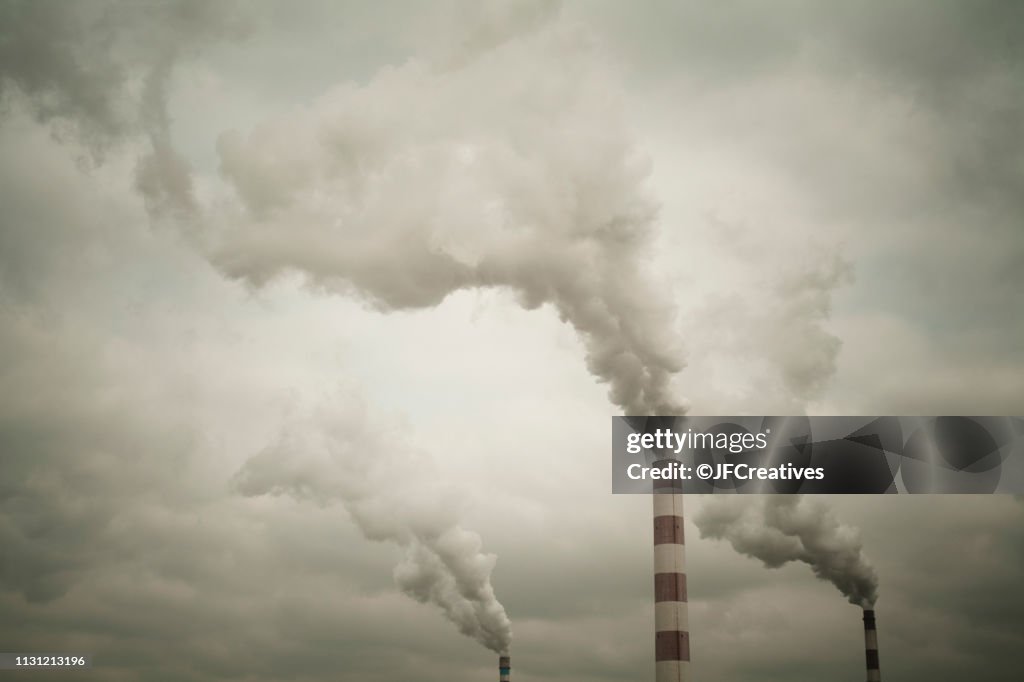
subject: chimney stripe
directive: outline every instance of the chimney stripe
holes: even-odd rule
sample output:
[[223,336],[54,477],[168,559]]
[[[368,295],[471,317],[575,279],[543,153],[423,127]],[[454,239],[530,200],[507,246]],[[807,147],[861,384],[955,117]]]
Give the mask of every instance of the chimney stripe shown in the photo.
[[688,632],[675,630],[673,631],[662,631],[656,633],[656,662],[668,660],[689,661],[689,636]]
[[686,576],[684,573],[657,573],[654,575],[655,593],[655,602],[687,602]]
[[[683,516],[681,505],[677,504],[676,496],[672,494],[654,494],[654,516]],[[658,488],[653,489],[658,491]]]
[[688,674],[689,662],[678,660],[667,660],[665,661],[656,661],[656,680],[669,680],[673,681],[680,680],[687,680],[689,676]]
[[654,573],[672,573],[674,572],[685,573],[685,554],[683,545],[679,544],[656,544],[654,548]]
[[654,517],[654,544],[684,544],[683,517],[676,515],[663,515]]
[[681,603],[669,601],[657,602],[655,605],[655,614],[656,622],[664,624],[663,630],[671,630],[688,631],[688,614],[685,603]]

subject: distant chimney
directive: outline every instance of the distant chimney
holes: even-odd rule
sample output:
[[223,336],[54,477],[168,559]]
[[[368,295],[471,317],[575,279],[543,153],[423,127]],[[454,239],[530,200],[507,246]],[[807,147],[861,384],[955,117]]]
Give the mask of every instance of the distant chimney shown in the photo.
[[500,682],[509,682],[510,678],[510,656],[499,656],[499,678]]
[[876,626],[875,613],[873,609],[864,609],[863,614],[865,637],[866,663],[867,669],[867,682],[880,682],[880,675],[877,634]]

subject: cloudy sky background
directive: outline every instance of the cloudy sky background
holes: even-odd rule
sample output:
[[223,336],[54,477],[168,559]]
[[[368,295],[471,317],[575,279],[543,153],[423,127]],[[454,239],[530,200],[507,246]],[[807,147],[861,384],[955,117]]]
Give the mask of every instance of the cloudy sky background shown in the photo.
[[[363,536],[375,508],[360,505],[377,484],[398,515],[460,520],[498,557],[492,582],[512,621],[517,680],[634,680],[653,676],[649,498],[610,495],[606,416],[620,412],[587,364],[593,347],[561,316],[574,302],[530,289],[530,282],[597,281],[618,305],[651,307],[627,318],[644,331],[639,347],[686,360],[666,390],[698,414],[1024,414],[1024,53],[1024,10],[1015,2],[903,2],[824,7],[821,3],[426,3],[4,3],[0,13],[0,650],[92,652],[103,680],[493,679],[496,656],[456,631],[437,609],[403,596],[391,574],[403,550]],[[1024,505],[1010,497],[827,500],[841,521],[857,527],[880,576],[881,666],[900,679],[1019,680],[1024,611]],[[862,627],[858,610],[800,565],[769,571],[687,526],[693,671],[700,680],[863,679]],[[357,433],[344,457],[326,458],[281,434]],[[605,248],[598,260],[573,249],[580,234]]]

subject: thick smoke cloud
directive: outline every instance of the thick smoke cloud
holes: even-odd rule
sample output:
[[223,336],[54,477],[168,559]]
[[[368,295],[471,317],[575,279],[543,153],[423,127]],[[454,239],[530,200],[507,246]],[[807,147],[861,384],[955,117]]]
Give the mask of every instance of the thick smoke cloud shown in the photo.
[[286,271],[301,271],[317,286],[359,294],[383,311],[433,306],[456,290],[480,287],[511,287],[527,309],[548,303],[582,335],[589,371],[610,386],[610,400],[629,414],[677,414],[685,411],[668,386],[683,364],[672,332],[672,311],[644,271],[657,205],[643,187],[650,168],[637,152],[622,120],[621,97],[588,34],[560,18],[557,3],[542,1],[493,4],[458,18],[444,43],[398,67],[381,69],[366,85],[343,84],[303,109],[258,126],[247,135],[232,130],[218,140],[222,175],[240,199],[232,208],[219,198],[203,211],[196,200],[190,168],[173,144],[166,94],[176,61],[211,43],[244,35],[248,24],[236,6],[186,2],[144,7],[96,2],[80,12],[63,13],[17,4],[7,10],[15,24],[65,36],[59,41],[5,40],[9,66],[1,79],[29,96],[44,118],[57,116],[100,130],[111,139],[142,135],[151,147],[139,160],[135,182],[153,217],[172,217],[223,272],[259,285]]
[[818,578],[831,582],[851,603],[867,608],[877,600],[878,582],[876,572],[864,555],[858,531],[840,523],[826,507],[801,496],[765,496],[754,504],[733,496],[711,496],[694,519],[702,537],[727,540],[736,551],[761,561],[769,568],[777,568],[789,562],[798,561],[808,564]]
[[361,405],[352,399],[322,408],[318,414],[290,425],[276,442],[248,460],[235,477],[237,489],[245,495],[284,494],[325,504],[340,501],[367,539],[394,543],[404,549],[404,559],[394,570],[394,579],[403,592],[421,602],[437,605],[460,631],[495,652],[507,652],[511,642],[511,624],[491,585],[491,576],[497,557],[483,552],[479,535],[460,526],[456,492],[437,484],[438,476],[424,456],[407,446],[401,431],[370,422]]
[[610,386],[610,400],[629,414],[677,414],[684,409],[672,396],[669,383],[682,364],[671,334],[672,312],[649,282],[644,261],[658,207],[643,189],[649,166],[637,153],[621,119],[623,105],[597,53],[585,35],[549,13],[508,12],[489,12],[468,35],[487,37],[470,40],[458,59],[413,59],[400,66],[379,71],[366,85],[342,84],[308,106],[255,127],[250,133],[226,132],[218,142],[222,175],[238,196],[237,206],[219,210],[206,243],[214,263],[228,274],[259,285],[286,271],[301,271],[318,287],[360,295],[384,311],[434,306],[456,290],[483,287],[511,287],[527,309],[550,303],[582,336],[589,371]]
[[[5,8],[27,25],[39,25],[39,31],[67,34],[67,41],[48,44],[46,60],[32,53],[34,43],[5,41],[6,49],[18,58],[1,80],[17,87],[43,121],[55,118],[78,123],[80,133],[101,131],[104,142],[142,136],[149,140],[149,149],[138,161],[134,182],[152,218],[168,218],[192,235],[207,222],[194,196],[192,172],[173,146],[167,90],[176,64],[182,54],[219,39],[238,36],[245,26],[231,6],[210,7],[202,3],[181,2],[142,8],[118,7],[116,3],[89,6],[90,14],[81,16],[37,10],[30,6]],[[283,488],[303,495],[314,491],[319,500],[340,495],[356,523],[369,539],[393,541],[406,549],[406,559],[396,568],[395,579],[403,591],[419,601],[437,604],[460,631],[496,651],[507,651],[511,636],[509,621],[489,582],[496,557],[482,553],[480,536],[459,526],[453,510],[446,508],[443,495],[418,484],[413,491],[404,482],[414,481],[405,457],[376,457],[373,476],[366,466],[365,450],[352,447],[353,439],[372,438],[362,421],[354,433],[345,432],[356,423],[350,420],[335,425],[319,444],[338,458],[348,457],[346,478],[321,478],[315,491],[306,486]],[[279,486],[259,487],[274,478],[267,462],[280,462],[292,450],[308,451],[316,446],[296,444],[296,436],[285,433],[279,442],[255,457],[239,476],[239,489],[246,494],[279,491]],[[139,64],[114,68],[117,58],[108,56],[103,48],[117,45],[119,57],[133,56]],[[103,28],[108,44],[98,45],[84,37]],[[93,70],[105,77],[102,87],[87,80]],[[518,22],[534,23],[532,16],[514,12],[510,16]],[[120,106],[131,111],[134,102],[135,112],[119,117],[111,113]],[[490,35],[478,49],[502,39],[501,35]],[[129,74],[136,76],[138,93],[132,93]],[[413,498],[421,501],[413,510],[404,507]],[[78,96],[82,87],[91,95],[87,99]],[[389,494],[381,486],[385,472]]]

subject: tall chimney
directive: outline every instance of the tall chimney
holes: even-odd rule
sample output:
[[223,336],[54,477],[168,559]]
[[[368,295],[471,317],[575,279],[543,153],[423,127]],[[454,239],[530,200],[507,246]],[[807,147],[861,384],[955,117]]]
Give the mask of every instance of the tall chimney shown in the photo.
[[880,682],[880,675],[877,634],[875,617],[875,613],[873,609],[864,609],[863,614],[865,637],[866,663],[867,669],[867,682]]
[[[683,682],[688,679],[689,651],[688,613],[684,545],[683,496],[681,492],[681,480],[653,480],[654,572],[655,604],[655,657],[657,682]],[[665,460],[653,463],[655,467],[661,467],[669,462]]]
[[500,682],[509,682],[510,678],[510,656],[499,656],[499,678]]

